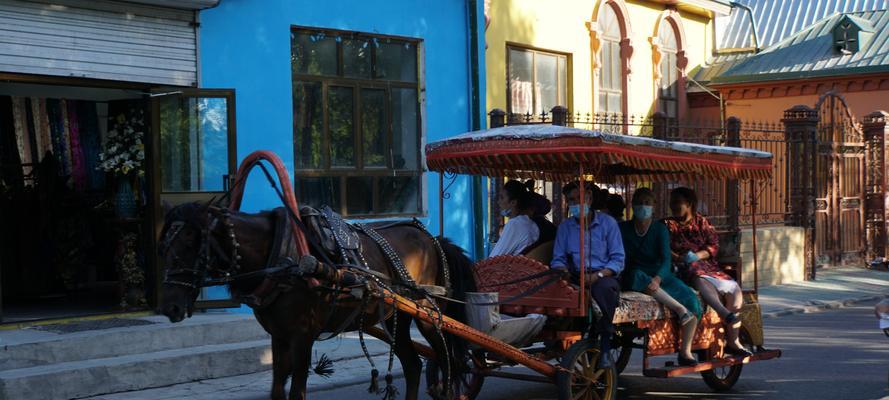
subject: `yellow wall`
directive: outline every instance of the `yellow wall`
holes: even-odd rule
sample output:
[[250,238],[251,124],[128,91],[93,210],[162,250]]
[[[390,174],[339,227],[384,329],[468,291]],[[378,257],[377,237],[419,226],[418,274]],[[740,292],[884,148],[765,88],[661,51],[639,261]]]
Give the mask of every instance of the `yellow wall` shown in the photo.
[[[553,3],[536,0],[492,0],[488,12],[491,22],[486,32],[486,48],[487,109],[499,108],[506,110],[507,100],[506,53],[507,43],[556,52],[570,54],[568,107],[573,112],[590,113],[595,111],[596,78],[592,69],[592,58],[590,36],[587,23],[596,19],[595,12],[600,6],[604,6],[605,0],[560,0],[556,8]],[[632,115],[647,115],[655,110],[656,90],[650,38],[657,35],[656,26],[667,6],[656,2],[642,1],[625,1],[625,6],[629,16],[629,36],[633,50],[628,78],[628,112]],[[689,62],[685,70],[689,71],[706,60],[712,51],[713,38],[710,18],[679,11],[685,39],[684,48]]]

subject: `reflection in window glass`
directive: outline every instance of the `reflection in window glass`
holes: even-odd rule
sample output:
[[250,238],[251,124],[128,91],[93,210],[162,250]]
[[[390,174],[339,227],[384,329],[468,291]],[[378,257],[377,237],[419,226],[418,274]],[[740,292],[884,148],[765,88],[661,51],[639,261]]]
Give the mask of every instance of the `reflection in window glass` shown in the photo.
[[509,86],[507,90],[510,114],[519,115],[525,115],[529,113],[537,117],[543,112],[549,113],[553,107],[558,105],[567,107],[567,56],[539,51],[514,48],[509,48],[508,79]]
[[404,214],[415,213],[419,211],[419,176],[406,176],[404,177],[381,177],[378,184],[378,189],[379,207],[378,212],[384,214]]
[[223,176],[229,173],[228,166],[228,135],[227,102],[226,98],[198,98],[174,96],[164,96],[160,101],[160,146],[162,191],[170,192],[222,191],[223,187]]
[[295,32],[291,33],[292,53],[292,67],[294,73],[312,75],[330,75],[332,76],[337,74],[337,44],[336,39],[322,32]]
[[533,53],[529,51],[525,51],[516,49],[509,49],[509,66],[508,71],[509,87],[510,113],[517,114],[521,114],[534,113]]
[[376,57],[377,63],[376,74],[376,78],[409,82],[416,82],[417,76],[417,48],[415,44],[407,42],[394,41],[390,39],[374,39],[376,48]]
[[539,93],[535,114],[540,115],[543,111],[548,112],[559,103],[558,66],[557,58],[555,56],[538,53],[536,56],[537,85]]
[[301,205],[304,204],[312,207],[319,208],[325,205],[331,206],[335,211],[340,212],[339,208],[336,205],[340,204],[340,179],[337,177],[299,177],[296,181],[295,189],[296,195]]
[[417,153],[419,148],[418,140],[417,89],[392,89],[392,130],[393,168],[399,170],[414,170],[418,169]]
[[343,54],[343,73],[345,77],[364,78],[369,79],[371,76],[371,64],[370,43],[368,40],[347,38],[342,40]]
[[347,209],[346,211],[347,215],[364,215],[371,214],[373,210],[373,177],[346,177],[347,197]]
[[349,87],[342,87],[330,86],[328,90],[328,119],[330,143],[330,160],[331,166],[340,167],[354,167],[355,163],[353,117],[353,88]]
[[322,168],[324,163],[322,150],[323,142],[323,113],[322,90],[321,83],[294,82],[294,100],[293,104],[294,112],[294,124],[296,163],[298,168],[311,169],[317,169]]
[[364,149],[364,156],[363,165],[366,167],[384,167],[387,165],[386,158],[386,134],[387,130],[386,111],[386,94],[384,90],[378,89],[361,89],[361,124],[362,138]]

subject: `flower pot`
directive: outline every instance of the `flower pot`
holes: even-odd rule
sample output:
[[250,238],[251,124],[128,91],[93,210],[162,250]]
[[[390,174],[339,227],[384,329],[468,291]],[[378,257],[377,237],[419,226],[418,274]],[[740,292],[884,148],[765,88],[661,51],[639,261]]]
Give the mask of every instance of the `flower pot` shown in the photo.
[[119,179],[117,189],[115,195],[115,212],[119,218],[135,218],[137,215],[137,205],[132,185],[129,179]]

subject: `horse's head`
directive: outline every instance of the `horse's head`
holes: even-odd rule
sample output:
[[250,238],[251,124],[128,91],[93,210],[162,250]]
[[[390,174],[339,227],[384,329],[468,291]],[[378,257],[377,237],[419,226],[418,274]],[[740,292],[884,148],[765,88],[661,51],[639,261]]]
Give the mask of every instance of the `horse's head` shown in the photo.
[[178,322],[192,315],[195,302],[200,293],[200,289],[208,285],[208,280],[222,278],[236,272],[240,256],[236,253],[239,247],[227,209],[214,207],[209,204],[187,203],[175,207],[167,211],[158,250],[160,259],[164,262],[164,277],[159,311],[173,322]]

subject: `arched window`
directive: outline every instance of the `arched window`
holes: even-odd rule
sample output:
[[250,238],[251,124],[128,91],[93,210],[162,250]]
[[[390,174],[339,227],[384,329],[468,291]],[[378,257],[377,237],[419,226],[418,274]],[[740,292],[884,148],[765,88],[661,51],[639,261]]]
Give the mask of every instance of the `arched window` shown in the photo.
[[620,21],[613,7],[609,4],[603,4],[603,9],[598,20],[601,41],[600,56],[599,84],[597,112],[602,113],[622,113],[623,95],[623,74],[621,48],[621,42],[622,38]]
[[660,44],[661,59],[660,64],[660,78],[658,94],[658,110],[666,114],[668,118],[677,118],[679,113],[679,74],[678,55],[679,47],[677,41],[677,35],[674,27],[671,22],[664,20],[661,24],[658,36]]

